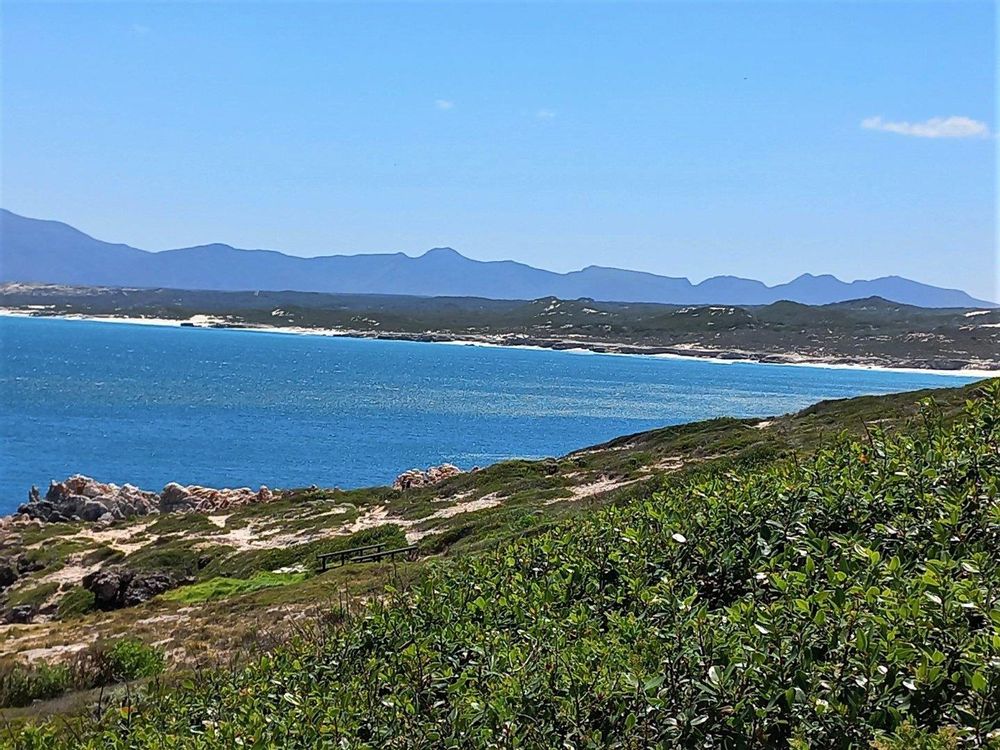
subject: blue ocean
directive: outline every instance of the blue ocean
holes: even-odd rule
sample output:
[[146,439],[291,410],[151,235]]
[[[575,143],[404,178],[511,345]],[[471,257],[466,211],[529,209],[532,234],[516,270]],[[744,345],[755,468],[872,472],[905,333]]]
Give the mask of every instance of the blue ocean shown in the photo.
[[963,384],[973,378],[929,374],[783,366],[356,339],[231,330],[166,327],[71,320],[0,317],[0,439],[0,514],[14,511],[33,483],[44,490],[49,481],[76,473],[157,490],[169,481],[212,486],[339,486],[344,488],[390,483],[400,471],[449,461],[466,469],[512,457],[554,456],[630,432],[722,415],[761,416],[790,412],[822,399]]

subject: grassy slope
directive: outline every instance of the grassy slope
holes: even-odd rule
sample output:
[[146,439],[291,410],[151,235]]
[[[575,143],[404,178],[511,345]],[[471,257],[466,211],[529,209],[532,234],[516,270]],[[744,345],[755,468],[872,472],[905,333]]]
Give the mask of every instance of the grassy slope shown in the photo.
[[[1000,512],[1000,402],[997,387],[954,426],[947,426],[972,388],[936,393],[939,409],[925,413],[896,438],[876,430],[860,442],[840,442],[805,459],[829,430],[875,420],[887,426],[913,410],[914,395],[826,403],[760,428],[725,419],[623,438],[589,453],[606,462],[669,445],[673,452],[716,457],[650,483],[632,485],[602,512],[535,532],[511,544],[483,544],[483,552],[433,569],[404,594],[393,594],[333,635],[288,648],[248,668],[204,675],[200,685],[165,689],[121,714],[108,714],[92,741],[95,747],[186,746],[311,746],[343,739],[349,747],[556,747],[731,746],[861,747],[907,720],[928,731],[951,726],[969,743],[982,744],[1000,725]],[[51,746],[59,729],[43,729],[36,746]]]
[[238,324],[349,329],[365,335],[408,338],[480,338],[555,347],[568,346],[567,340],[596,349],[636,351],[656,350],[762,358],[804,356],[813,359],[942,368],[969,366],[1000,369],[1000,309],[969,317],[965,310],[916,308],[875,298],[820,306],[785,302],[753,307],[694,306],[543,299],[529,301],[283,292],[222,292],[54,287],[22,288],[0,288],[0,306],[49,305],[35,314],[118,315],[186,319],[198,313],[219,316]]

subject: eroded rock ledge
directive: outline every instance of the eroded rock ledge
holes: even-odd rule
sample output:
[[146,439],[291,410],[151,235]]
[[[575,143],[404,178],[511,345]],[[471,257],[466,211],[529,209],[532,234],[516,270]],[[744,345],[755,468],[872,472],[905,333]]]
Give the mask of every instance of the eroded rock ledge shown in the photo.
[[176,483],[168,483],[159,494],[127,484],[122,486],[106,483],[81,475],[75,475],[62,482],[52,482],[44,497],[33,487],[29,493],[28,502],[19,506],[17,514],[46,522],[80,521],[109,523],[116,520],[162,513],[187,512],[213,512],[247,504],[271,502],[276,496],[264,485],[256,492],[248,488],[228,489],[216,489],[197,486],[183,486]]
[[426,471],[419,469],[411,469],[397,476],[393,484],[393,489],[403,490],[422,487],[437,484],[449,478],[464,473],[458,467],[448,463],[430,467]]

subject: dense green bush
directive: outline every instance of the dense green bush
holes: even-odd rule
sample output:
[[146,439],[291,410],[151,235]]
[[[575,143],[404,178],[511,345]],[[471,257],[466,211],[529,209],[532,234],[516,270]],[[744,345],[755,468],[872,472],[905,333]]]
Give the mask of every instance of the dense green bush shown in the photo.
[[73,680],[70,667],[64,664],[56,665],[40,664],[31,666],[9,662],[0,664],[0,706],[20,707],[28,705],[37,700],[46,700],[57,696],[71,688]]
[[71,660],[56,664],[41,662],[26,664],[15,661],[0,663],[0,707],[13,707],[26,706],[37,700],[47,700],[74,690],[82,690],[155,676],[163,672],[164,658],[162,650],[148,645],[135,638],[121,638],[116,640],[99,642],[80,652]]
[[301,747],[388,748],[855,748],[986,747],[1000,734],[1000,388],[994,383],[952,427],[939,424],[930,408],[907,433],[838,443],[807,459],[766,468],[715,474],[519,542],[439,567],[408,593],[390,591],[357,621],[321,643],[285,648],[244,669],[212,673],[173,689],[157,688],[132,705],[77,728],[79,740],[54,725],[28,730],[18,740],[26,747],[160,748]]
[[99,684],[110,684],[159,675],[164,669],[164,655],[161,649],[145,644],[139,639],[125,637],[106,644],[98,643],[91,651]]

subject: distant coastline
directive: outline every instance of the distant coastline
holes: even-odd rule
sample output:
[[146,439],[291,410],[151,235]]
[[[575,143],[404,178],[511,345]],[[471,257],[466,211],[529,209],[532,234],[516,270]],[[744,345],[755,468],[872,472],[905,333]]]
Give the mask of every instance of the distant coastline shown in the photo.
[[682,360],[694,360],[719,364],[749,364],[931,374],[977,378],[1000,377],[1000,368],[959,367],[949,369],[913,366],[881,358],[863,361],[848,357],[815,357],[795,352],[756,352],[748,350],[717,350],[697,345],[665,346],[661,347],[555,337],[543,338],[526,335],[452,333],[437,331],[417,333],[358,329],[248,324],[231,321],[222,316],[196,315],[189,319],[77,314],[52,314],[40,309],[0,307],[0,317],[34,318],[179,328],[184,327],[221,330],[362,339],[371,339],[485,347],[621,356],[635,356]]

